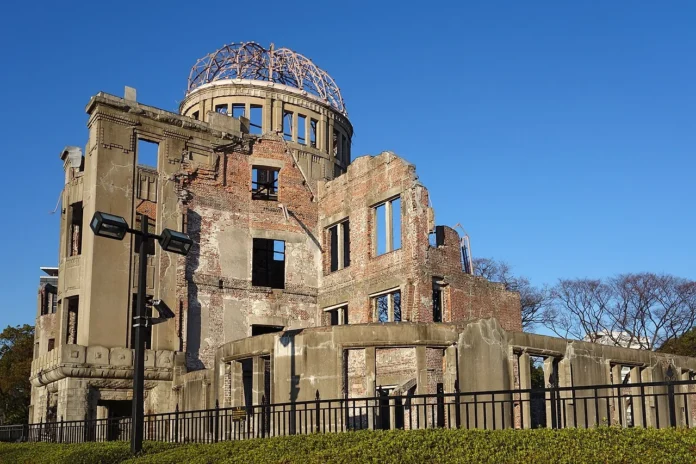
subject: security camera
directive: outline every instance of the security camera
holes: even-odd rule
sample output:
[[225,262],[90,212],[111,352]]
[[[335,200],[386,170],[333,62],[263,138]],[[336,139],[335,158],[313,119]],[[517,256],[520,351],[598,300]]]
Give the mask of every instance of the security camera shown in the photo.
[[160,317],[155,318],[151,318],[150,322],[152,326],[153,325],[164,322],[175,317],[174,313],[166,304],[162,299],[152,300],[152,306],[158,313]]

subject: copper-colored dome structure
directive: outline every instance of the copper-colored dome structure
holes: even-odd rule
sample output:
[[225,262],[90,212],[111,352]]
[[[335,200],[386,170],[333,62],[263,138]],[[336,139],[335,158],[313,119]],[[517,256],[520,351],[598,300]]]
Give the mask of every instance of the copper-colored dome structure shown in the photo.
[[198,60],[191,70],[188,82],[187,94],[201,86],[212,82],[230,79],[239,79],[261,81],[280,84],[301,90],[318,98],[342,114],[347,115],[346,108],[338,86],[328,73],[318,67],[306,57],[287,48],[272,48],[266,49],[254,42],[231,43]]

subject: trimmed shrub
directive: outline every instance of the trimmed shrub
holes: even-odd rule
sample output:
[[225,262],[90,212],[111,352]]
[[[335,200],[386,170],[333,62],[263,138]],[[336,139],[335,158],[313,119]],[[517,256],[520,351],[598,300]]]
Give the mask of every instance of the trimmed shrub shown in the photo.
[[509,464],[546,462],[575,464],[588,463],[648,463],[653,464],[696,463],[696,430],[680,429],[622,429],[608,426],[588,430],[578,429],[551,430],[547,429],[486,431],[478,430],[363,431],[335,434],[322,434],[206,444],[175,445],[160,443],[147,443],[142,457],[130,458],[128,442],[69,445],[40,444],[0,444],[0,462],[68,464],[94,463],[165,464],[249,463],[286,464],[300,463],[319,464],[389,463],[408,464],[473,463]]

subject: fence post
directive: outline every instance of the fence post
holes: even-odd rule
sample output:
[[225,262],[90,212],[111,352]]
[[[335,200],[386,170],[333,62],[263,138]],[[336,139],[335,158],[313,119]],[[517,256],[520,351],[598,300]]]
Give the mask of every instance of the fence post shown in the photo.
[[670,364],[667,370],[666,375],[667,389],[668,401],[669,413],[670,427],[676,427],[677,423],[676,416],[676,411],[674,391],[674,381],[676,376],[671,364]]
[[458,380],[455,380],[454,386],[455,392],[455,420],[456,428],[460,428],[461,426],[461,397]]
[[265,438],[266,434],[266,399],[265,395],[262,395],[261,402],[261,438]]
[[319,423],[320,419],[320,396],[318,388],[316,391],[315,402],[315,432],[318,433],[320,432],[320,427]]
[[175,409],[174,416],[175,416],[174,433],[174,439],[175,443],[179,443],[179,406],[177,402]]
[[63,416],[61,416],[59,424],[58,443],[62,443],[63,439]]
[[219,400],[216,399],[215,409],[215,413],[214,434],[214,442],[217,443],[219,439]]

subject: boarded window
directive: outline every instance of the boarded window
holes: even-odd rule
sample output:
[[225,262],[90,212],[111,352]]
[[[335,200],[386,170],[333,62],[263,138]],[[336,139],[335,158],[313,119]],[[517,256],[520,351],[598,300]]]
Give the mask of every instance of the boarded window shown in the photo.
[[253,238],[252,286],[262,286],[281,289],[285,288],[285,241],[255,238]]
[[278,198],[278,186],[279,170],[276,168],[254,166],[252,169],[252,199],[257,200],[267,200],[276,201]]

